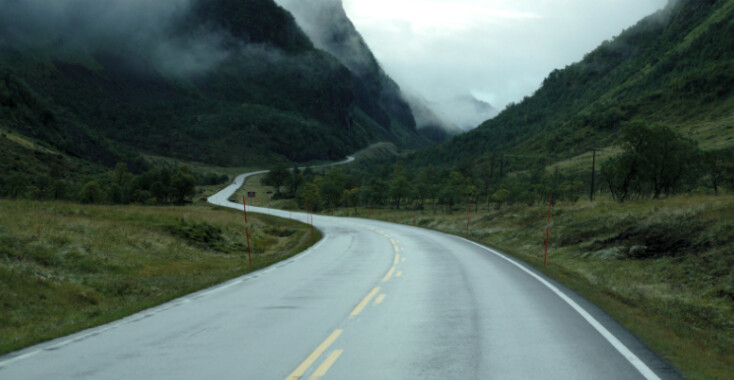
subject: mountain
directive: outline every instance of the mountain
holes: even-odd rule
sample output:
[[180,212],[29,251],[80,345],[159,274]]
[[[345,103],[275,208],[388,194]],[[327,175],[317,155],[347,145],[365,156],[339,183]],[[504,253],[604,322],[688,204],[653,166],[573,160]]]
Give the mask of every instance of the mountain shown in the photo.
[[420,133],[436,143],[444,142],[450,138],[463,132],[459,127],[449,122],[444,118],[439,116],[436,112],[438,104],[432,103],[424,98],[417,96],[405,96],[415,117],[417,126]]
[[152,3],[118,1],[111,5],[88,0],[59,0],[52,5],[42,0],[8,0],[0,4],[0,128],[23,136],[55,152],[110,166],[117,161],[134,161],[140,153],[166,156],[228,166],[261,164],[280,160],[299,161],[337,159],[377,141],[389,140],[401,146],[414,148],[430,144],[429,140],[417,133],[411,111],[387,90],[384,73],[376,72],[369,74],[344,64],[330,54],[316,48],[289,13],[271,0],[170,0]]
[[[388,132],[394,122],[414,128],[418,126],[418,132],[432,141],[436,134],[422,131],[422,125],[416,123],[415,111],[411,106],[399,87],[383,70],[361,35],[346,14],[341,0],[277,0],[277,2],[294,14],[297,22],[318,48],[330,53],[353,72],[359,79],[357,83],[356,102],[359,107],[364,110]],[[419,145],[425,142],[418,138],[413,144]],[[446,134],[440,140],[445,140]]]
[[550,73],[536,92],[519,103],[510,105],[496,117],[484,123],[474,131],[455,137],[447,143],[418,152],[412,159],[416,162],[443,165],[465,165],[486,159],[493,154],[533,155],[549,162],[567,159],[591,150],[616,145],[621,127],[629,121],[639,120],[648,124],[658,123],[666,125],[698,141],[703,148],[734,147],[734,12],[734,0],[681,0],[670,2],[664,9],[646,18],[586,55],[581,61]]
[[441,114],[445,114],[444,118],[455,120],[461,130],[465,131],[473,129],[480,125],[485,121],[496,116],[500,112],[490,104],[477,98],[471,94],[465,94],[465,95],[453,97],[444,101],[440,104],[432,105],[432,109],[434,109]]

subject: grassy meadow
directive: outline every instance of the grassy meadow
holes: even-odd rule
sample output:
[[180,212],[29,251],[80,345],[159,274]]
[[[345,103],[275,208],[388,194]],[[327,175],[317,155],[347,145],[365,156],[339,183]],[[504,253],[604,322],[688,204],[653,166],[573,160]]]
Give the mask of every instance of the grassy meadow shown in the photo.
[[308,227],[299,223],[256,214],[251,215],[251,239],[253,250],[253,268],[248,265],[242,215],[236,211],[203,205],[184,207],[88,206],[70,203],[0,200],[0,326],[0,354],[108,322],[266,266],[302,251],[319,239],[318,235],[312,238]]

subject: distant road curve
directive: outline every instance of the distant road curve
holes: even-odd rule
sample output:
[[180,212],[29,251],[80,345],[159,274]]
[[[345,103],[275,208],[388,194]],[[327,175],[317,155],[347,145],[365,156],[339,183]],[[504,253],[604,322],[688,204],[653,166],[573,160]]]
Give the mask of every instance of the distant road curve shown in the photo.
[[[310,249],[282,263],[137,314],[113,324],[82,332],[0,358],[0,378],[8,379],[327,379],[679,379],[675,370],[604,313],[574,293],[525,264],[492,249],[458,237],[413,227],[363,219],[314,216],[314,225],[322,231],[325,238]],[[248,176],[263,172],[239,175],[232,184],[208,199],[213,204],[242,210],[242,205],[227,201]],[[248,206],[248,210],[307,221],[304,214]]]

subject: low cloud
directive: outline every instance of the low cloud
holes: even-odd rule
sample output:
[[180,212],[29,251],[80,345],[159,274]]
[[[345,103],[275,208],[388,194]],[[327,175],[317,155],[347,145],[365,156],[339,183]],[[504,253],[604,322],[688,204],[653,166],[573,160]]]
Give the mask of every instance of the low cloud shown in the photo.
[[562,68],[579,60],[605,40],[610,39],[646,16],[665,6],[668,0],[575,0],[553,1],[518,0],[386,0],[343,0],[346,11],[388,74],[398,82],[403,90],[426,99],[438,113],[444,115],[457,125],[465,125],[469,111],[453,105],[453,100],[469,94],[500,109],[512,102],[518,102],[538,89],[544,78],[554,69]]
[[205,71],[221,62],[229,56],[231,46],[226,48],[228,37],[216,31],[204,30],[187,31],[184,35],[176,32],[176,22],[187,16],[193,0],[105,0],[4,0],[0,5],[0,44],[23,48],[41,47],[61,51],[82,51],[93,54],[101,49],[124,51],[131,49],[147,58],[164,73],[179,75]]

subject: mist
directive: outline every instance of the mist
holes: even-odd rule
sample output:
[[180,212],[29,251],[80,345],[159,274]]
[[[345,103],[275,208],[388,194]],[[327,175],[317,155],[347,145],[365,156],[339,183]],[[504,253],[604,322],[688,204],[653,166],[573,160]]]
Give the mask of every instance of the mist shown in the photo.
[[426,99],[435,113],[444,115],[457,125],[463,125],[472,118],[460,118],[470,114],[473,102],[466,102],[458,108],[452,105],[453,100],[470,96],[490,104],[500,110],[510,104],[520,102],[539,88],[544,78],[552,71],[579,61],[605,40],[611,39],[643,18],[664,7],[668,0],[459,0],[343,0],[345,10],[383,67],[400,85],[403,91]]
[[[385,77],[375,71],[384,72],[381,66],[372,53],[370,48],[358,32],[352,33],[356,29],[344,10],[342,0],[274,0],[280,5],[293,14],[298,24],[311,40],[316,48],[329,52],[353,72],[359,76],[375,75]],[[457,129],[444,112],[436,112],[430,108],[437,104],[431,104],[420,96],[414,93],[400,89],[396,95],[409,104],[415,119],[417,128],[430,127],[439,127],[450,133],[455,133]],[[385,78],[383,84],[390,92],[394,86]]]
[[206,71],[223,61],[231,54],[231,49],[225,48],[229,43],[227,35],[206,29],[176,33],[176,23],[186,17],[192,5],[192,0],[106,0],[4,0],[0,5],[0,45],[17,49],[38,48],[50,49],[56,54],[73,53],[93,54],[105,49],[119,52],[131,50],[141,55],[163,73],[173,75],[185,75]]
[[364,75],[377,63],[363,39],[358,35],[347,33],[354,28],[343,9],[341,0],[274,0],[281,6],[288,10],[295,17],[298,24],[318,49],[326,51],[338,58],[342,63],[358,75]]
[[[371,52],[365,41],[358,35],[343,33],[344,31],[354,27],[344,10],[342,0],[276,0],[277,3],[291,12],[299,25],[313,42],[316,47],[334,55],[346,66],[359,75],[379,64]],[[434,93],[429,100],[418,91],[402,88],[402,98],[411,106],[418,128],[429,127],[439,127],[452,134],[462,130],[468,130],[495,116],[499,112],[491,105],[478,99],[467,90],[460,94],[448,92],[444,94]]]

